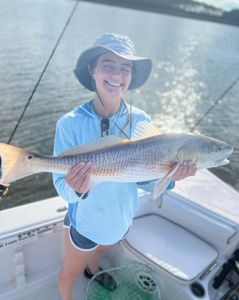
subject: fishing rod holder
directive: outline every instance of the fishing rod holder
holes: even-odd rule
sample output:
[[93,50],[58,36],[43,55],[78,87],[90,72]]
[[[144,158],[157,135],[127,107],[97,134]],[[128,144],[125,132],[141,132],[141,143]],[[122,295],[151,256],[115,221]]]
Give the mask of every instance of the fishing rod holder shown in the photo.
[[[239,276],[239,249],[237,249],[231,258],[229,258],[227,262],[223,264],[222,269],[218,276],[217,275],[214,279],[213,285],[212,285],[214,289],[219,289],[222,285],[226,279],[228,275],[232,272],[237,276]],[[234,294],[239,290],[239,285],[238,280],[234,285],[231,281],[231,286],[227,293],[221,298],[220,299],[220,300],[233,299]],[[235,299],[239,299],[238,296],[235,295]]]

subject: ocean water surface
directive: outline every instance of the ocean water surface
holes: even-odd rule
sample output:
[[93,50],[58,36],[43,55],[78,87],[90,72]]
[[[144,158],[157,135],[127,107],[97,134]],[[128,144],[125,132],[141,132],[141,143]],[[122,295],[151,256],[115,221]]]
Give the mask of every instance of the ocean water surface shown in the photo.
[[[0,120],[1,125],[0,142],[8,142],[10,138],[12,144],[45,154],[52,154],[55,126],[57,120],[61,115],[94,96],[80,85],[74,76],[73,71],[79,54],[93,43],[96,38],[104,32],[116,32],[130,36],[135,43],[138,55],[151,57],[154,65],[151,77],[141,89],[127,93],[125,100],[143,109],[152,116],[154,123],[167,130],[198,131],[204,134],[226,141],[234,146],[234,152],[229,165],[210,170],[239,191],[239,98],[239,31],[238,27],[182,18],[147,12],[90,3],[61,0],[10,1],[2,0],[0,6]],[[47,198],[56,195],[50,174],[37,174],[12,184],[8,195],[0,204],[2,209]],[[65,26],[66,28],[52,57],[14,135],[14,129],[28,101]]]

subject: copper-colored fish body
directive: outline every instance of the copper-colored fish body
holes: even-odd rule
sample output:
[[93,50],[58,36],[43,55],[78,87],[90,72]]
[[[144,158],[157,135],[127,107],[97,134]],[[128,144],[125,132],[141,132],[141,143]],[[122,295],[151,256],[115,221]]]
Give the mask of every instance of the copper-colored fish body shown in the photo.
[[[103,138],[99,141],[73,149],[71,149],[57,157],[45,156],[33,153],[5,144],[0,144],[1,170],[0,184],[9,183],[29,175],[40,172],[67,173],[74,166],[81,162],[92,162],[94,165],[93,177],[97,183],[104,181],[125,182],[134,182],[147,181],[162,178],[171,172],[176,166],[185,161],[193,161],[197,166],[197,168],[209,168],[229,163],[226,159],[233,151],[232,146],[218,140],[198,134],[186,133],[165,133],[155,134],[152,136],[148,135],[128,141],[112,136]],[[142,125],[140,131],[145,130]]]

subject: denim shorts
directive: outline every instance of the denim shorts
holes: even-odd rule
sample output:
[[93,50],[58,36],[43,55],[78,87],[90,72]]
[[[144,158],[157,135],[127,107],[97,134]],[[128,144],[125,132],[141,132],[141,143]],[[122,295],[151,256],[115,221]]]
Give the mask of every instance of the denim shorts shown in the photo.
[[[69,217],[67,213],[64,219],[64,227],[67,228],[68,228],[70,241],[73,245],[73,246],[82,251],[91,251],[96,249],[99,245],[100,244],[97,244],[86,237],[80,234],[70,223]],[[129,228],[126,233],[122,238],[121,240],[123,240],[125,238],[129,231]]]
[[91,251],[97,248],[99,245],[95,243],[89,239],[79,233],[70,223],[69,217],[67,213],[64,219],[64,227],[69,229],[69,236],[70,240],[73,245],[73,246],[82,251]]

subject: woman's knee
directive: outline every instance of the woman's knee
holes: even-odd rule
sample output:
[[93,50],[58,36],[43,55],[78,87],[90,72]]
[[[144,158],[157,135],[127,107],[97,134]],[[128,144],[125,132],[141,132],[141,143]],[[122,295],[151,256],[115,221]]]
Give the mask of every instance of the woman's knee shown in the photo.
[[109,251],[111,247],[112,246],[106,246],[100,245],[100,246],[96,248],[96,253],[99,254],[103,254]]

